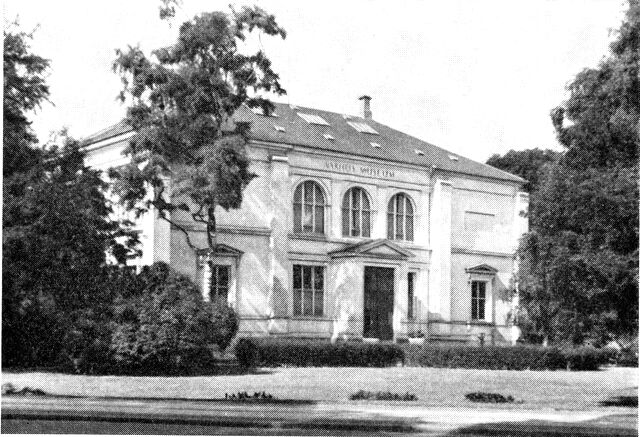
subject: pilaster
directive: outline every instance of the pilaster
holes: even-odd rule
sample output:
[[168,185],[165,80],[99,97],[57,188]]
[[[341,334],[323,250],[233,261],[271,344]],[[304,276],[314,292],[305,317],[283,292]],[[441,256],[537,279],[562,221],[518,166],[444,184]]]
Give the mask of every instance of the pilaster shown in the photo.
[[428,304],[430,313],[437,318],[444,320],[450,320],[451,314],[451,235],[452,197],[452,182],[441,180],[435,180],[432,196],[432,207],[430,213],[429,239],[432,251]]

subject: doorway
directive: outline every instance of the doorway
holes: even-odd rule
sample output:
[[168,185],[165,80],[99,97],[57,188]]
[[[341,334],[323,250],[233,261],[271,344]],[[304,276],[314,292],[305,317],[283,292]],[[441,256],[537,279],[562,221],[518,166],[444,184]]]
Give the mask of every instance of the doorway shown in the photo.
[[377,338],[381,340],[393,340],[393,317],[394,295],[394,268],[370,267],[365,266],[364,271],[364,293],[363,336],[367,338]]

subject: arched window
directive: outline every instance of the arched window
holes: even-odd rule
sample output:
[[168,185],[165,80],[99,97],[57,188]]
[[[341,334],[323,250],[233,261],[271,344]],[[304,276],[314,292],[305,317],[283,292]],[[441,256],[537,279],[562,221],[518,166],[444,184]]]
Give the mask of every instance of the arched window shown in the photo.
[[342,207],[342,230],[343,236],[354,237],[370,237],[371,217],[370,203],[367,195],[363,188],[355,187],[348,190],[344,197]]
[[388,204],[387,221],[388,239],[399,240],[413,241],[413,206],[408,196],[402,193],[400,193],[393,196]]
[[315,181],[307,181],[297,186],[294,195],[293,207],[294,211],[294,232],[299,233],[313,233],[324,234],[324,219],[325,199],[321,188]]

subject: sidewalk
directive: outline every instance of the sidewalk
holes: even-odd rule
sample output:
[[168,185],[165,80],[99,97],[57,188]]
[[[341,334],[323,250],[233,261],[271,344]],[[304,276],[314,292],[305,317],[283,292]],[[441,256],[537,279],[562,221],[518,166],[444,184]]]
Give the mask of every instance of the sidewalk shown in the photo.
[[407,433],[417,433],[433,435],[533,435],[539,434],[625,436],[637,435],[637,409],[615,409],[608,411],[554,411],[458,408],[437,408],[372,402],[366,403],[316,403],[262,404],[217,401],[155,400],[135,398],[66,397],[46,396],[6,396],[2,398],[3,427],[7,421],[34,421],[127,423],[144,423],[158,425],[202,426],[220,428],[261,429],[268,433],[279,434],[285,430],[297,430],[304,434],[311,430]]

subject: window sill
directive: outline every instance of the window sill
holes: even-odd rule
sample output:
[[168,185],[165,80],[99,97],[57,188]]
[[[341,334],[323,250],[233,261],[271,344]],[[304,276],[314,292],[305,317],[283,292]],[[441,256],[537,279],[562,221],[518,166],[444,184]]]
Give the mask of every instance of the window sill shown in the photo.
[[493,322],[482,320],[472,320],[467,323],[471,325],[482,326],[495,326],[495,323]]
[[331,319],[329,319],[324,316],[312,316],[296,315],[290,317],[290,320],[295,321],[320,321],[322,322],[327,321],[331,321]]
[[317,241],[321,241],[326,242],[328,237],[324,234],[310,233],[290,233],[288,238],[295,239],[304,240]]

